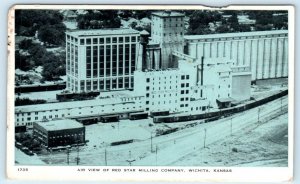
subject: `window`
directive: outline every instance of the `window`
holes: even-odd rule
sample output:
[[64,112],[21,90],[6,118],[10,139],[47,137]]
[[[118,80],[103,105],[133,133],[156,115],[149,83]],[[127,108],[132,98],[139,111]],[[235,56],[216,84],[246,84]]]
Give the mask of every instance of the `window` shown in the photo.
[[189,75],[186,75],[186,79],[189,79]]
[[86,44],[91,44],[91,39],[86,39]]
[[132,41],[131,39],[132,42],[136,42],[136,37],[135,36],[131,37]]
[[189,94],[189,90],[186,90],[186,94]]
[[189,87],[189,83],[186,83],[186,87]]
[[181,87],[185,87],[185,84],[183,83],[182,82]]
[[184,101],[184,98],[180,98],[180,101]]
[[35,112],[35,115],[38,115],[38,112]]
[[147,77],[146,82],[150,82],[150,78],[148,78]]
[[146,97],[149,97],[150,96],[148,92],[146,95]]
[[29,121],[32,119],[29,117],[26,119]]
[[38,117],[35,117],[35,120],[38,120]]
[[148,87],[147,85],[146,90],[149,91],[150,89],[149,85]]
[[230,85],[228,85],[228,88],[230,88]]
[[184,90],[181,90],[181,94],[184,94]]
[[104,42],[104,38],[100,38],[100,44],[103,44]]
[[80,45],[84,45],[84,39],[80,39]]
[[181,79],[184,80],[185,78],[184,74],[183,76],[182,74]]
[[30,115],[32,113],[28,112],[27,115]]
[[149,101],[146,101],[147,106],[149,103]]
[[98,43],[98,39],[97,38],[93,38],[93,44],[97,44]]

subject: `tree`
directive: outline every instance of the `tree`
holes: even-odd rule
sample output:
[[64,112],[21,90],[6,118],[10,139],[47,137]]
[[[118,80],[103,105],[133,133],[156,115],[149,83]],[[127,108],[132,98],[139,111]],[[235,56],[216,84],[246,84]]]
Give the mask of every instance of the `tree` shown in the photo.
[[61,24],[63,20],[63,16],[58,11],[54,10],[16,10],[15,21],[16,29],[16,33],[21,35],[28,36],[34,36],[35,32],[42,26],[48,25],[52,25]]
[[28,50],[33,44],[32,40],[30,39],[26,39],[22,40],[19,44],[19,48],[21,49]]
[[17,49],[15,52],[15,66],[16,70],[18,68],[24,71],[27,71],[31,69],[33,65],[30,61],[28,56],[21,55]]
[[42,59],[44,61],[42,75],[45,80],[54,80],[58,78],[63,75],[65,75],[65,65],[64,58],[62,57],[57,56],[52,53],[50,54],[49,52],[49,54],[44,56]]
[[190,16],[189,25],[188,34],[210,34],[211,32],[209,28],[209,23],[214,23],[221,20],[221,15],[219,12],[215,11],[207,11],[203,10],[205,11],[194,11]]
[[33,63],[34,66],[39,66],[43,65],[44,61],[42,59],[46,54],[47,56],[47,52],[46,48],[38,44],[35,44],[31,46],[28,50],[28,51],[30,55],[30,59]]
[[118,11],[114,10],[106,10],[96,11],[88,10],[86,14],[82,15],[79,15],[77,18],[77,24],[79,29],[91,29],[110,28],[119,28],[121,25],[121,21],[119,16],[118,15]]
[[52,25],[47,25],[41,26],[38,33],[38,37],[41,41],[46,43],[46,45],[60,45],[64,43],[65,39],[65,34],[66,28],[64,24],[62,23],[58,24]]
[[222,25],[217,28],[216,27],[216,32],[219,33],[229,33],[230,31],[230,29],[228,25],[226,25],[222,24]]

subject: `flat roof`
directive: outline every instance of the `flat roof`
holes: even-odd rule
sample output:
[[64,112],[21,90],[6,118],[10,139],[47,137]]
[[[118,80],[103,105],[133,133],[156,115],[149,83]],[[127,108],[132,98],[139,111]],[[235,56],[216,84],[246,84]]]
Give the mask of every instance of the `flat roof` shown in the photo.
[[56,120],[45,122],[38,122],[37,124],[42,127],[46,130],[49,131],[64,130],[69,129],[80,128],[84,127],[83,125],[78,122],[74,120],[69,119],[66,119],[62,120]]
[[220,101],[218,102],[224,103],[233,101],[233,99],[231,98],[220,98],[216,100]]
[[161,17],[183,17],[184,15],[184,14],[174,11],[158,11],[156,12],[152,12],[152,16],[153,15]]
[[92,36],[109,35],[115,35],[132,34],[140,34],[140,32],[136,30],[129,28],[110,28],[106,29],[101,29],[83,30],[71,30],[66,32],[66,34],[76,37],[84,37]]
[[121,92],[113,92],[109,93],[101,92],[99,97],[91,100],[74,101],[62,102],[51,103],[39,104],[30,105],[18,106],[15,107],[15,113],[32,112],[36,112],[47,111],[52,110],[52,111],[64,109],[82,108],[86,107],[95,106],[107,105],[125,103],[129,103],[134,102],[134,100],[123,102],[121,99],[116,97],[142,97],[140,96],[130,95],[134,93],[127,92],[123,91],[121,96]]
[[288,30],[275,30],[271,31],[260,31],[248,32],[230,33],[215,34],[201,35],[186,35],[185,34],[184,39],[188,40],[201,39],[218,38],[236,37],[254,36],[268,35],[277,34],[288,34]]

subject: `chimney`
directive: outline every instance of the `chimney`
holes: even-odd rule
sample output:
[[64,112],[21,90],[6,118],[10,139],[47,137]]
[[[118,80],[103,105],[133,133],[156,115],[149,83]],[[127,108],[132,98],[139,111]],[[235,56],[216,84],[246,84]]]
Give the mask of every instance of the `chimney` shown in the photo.
[[146,68],[147,70],[147,58],[146,60],[147,55],[146,51],[148,43],[149,43],[149,38],[150,34],[145,30],[144,30],[140,32],[140,43],[142,46],[142,70],[143,72]]

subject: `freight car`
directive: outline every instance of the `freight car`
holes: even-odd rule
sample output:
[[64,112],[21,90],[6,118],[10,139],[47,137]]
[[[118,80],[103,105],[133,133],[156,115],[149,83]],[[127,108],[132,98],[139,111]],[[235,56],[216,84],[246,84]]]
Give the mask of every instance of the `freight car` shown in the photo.
[[226,117],[236,113],[251,109],[267,103],[274,100],[282,97],[287,95],[289,90],[285,90],[278,93],[262,99],[252,102],[254,101],[244,104],[233,107],[231,107],[224,109],[222,109],[219,111],[212,112],[199,114],[192,115],[188,115],[166,116],[153,117],[153,122],[156,123],[164,123],[179,122],[196,120],[205,119],[205,122],[208,122],[216,120],[221,118],[222,117]]
[[133,139],[129,139],[131,140],[126,140],[113,142],[109,145],[114,146],[125,144],[133,143]]
[[119,115],[105,115],[107,116],[102,116],[100,117],[100,121],[103,123],[118,122],[119,120]]
[[78,118],[75,120],[83,124],[84,125],[96,124],[99,120],[99,118],[97,117],[86,117],[82,118]]
[[139,112],[137,113],[130,113],[129,115],[129,119],[132,120],[147,119],[148,117],[148,113],[146,112]]
[[56,99],[60,102],[73,101],[74,99],[79,100],[87,100],[92,99],[98,96],[99,94],[100,96],[100,92],[89,92],[85,93],[66,93],[56,94]]
[[150,112],[150,117],[161,116],[168,116],[169,115],[169,111],[157,111],[155,112]]

